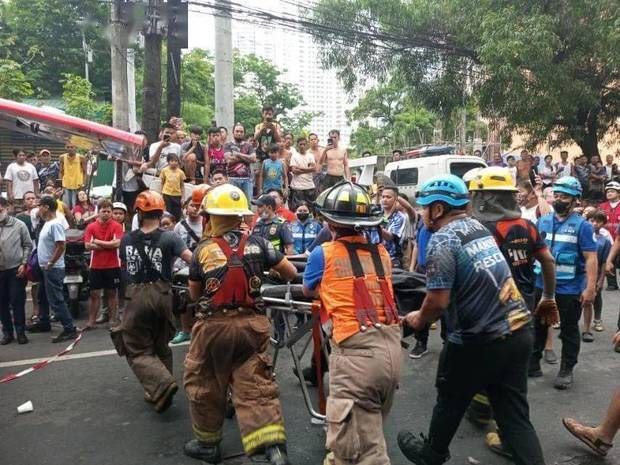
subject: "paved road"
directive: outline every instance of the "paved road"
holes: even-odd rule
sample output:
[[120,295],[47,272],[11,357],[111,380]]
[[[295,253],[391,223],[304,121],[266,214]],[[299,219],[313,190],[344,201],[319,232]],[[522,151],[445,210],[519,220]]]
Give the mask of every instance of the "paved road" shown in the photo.
[[[82,357],[58,362],[22,378],[0,386],[0,463],[4,465],[63,465],[68,464],[178,465],[199,463],[182,455],[182,445],[192,435],[184,392],[179,391],[170,410],[159,416],[143,401],[140,387],[124,360],[114,355],[98,352],[113,349],[104,329],[87,333],[73,354]],[[562,416],[572,416],[590,422],[597,422],[607,406],[611,391],[620,385],[620,354],[614,353],[610,343],[620,302],[620,292],[605,293],[605,332],[596,334],[596,342],[582,345],[582,356],[576,369],[575,384],[572,390],[561,393],[550,386],[558,366],[544,366],[545,376],[530,382],[530,403],[533,422],[539,433],[548,464],[579,465],[601,464],[620,465],[620,446],[604,460],[596,459],[564,430],[560,421]],[[396,434],[402,427],[425,433],[428,426],[435,396],[433,378],[441,345],[438,332],[431,334],[431,353],[420,360],[405,362],[401,388],[397,394],[393,410],[384,426],[392,463],[398,465],[408,464],[396,446]],[[292,374],[290,357],[285,354],[277,363],[278,377],[289,439],[289,454],[293,465],[318,465],[322,464],[324,435],[322,428],[311,424],[303,403],[297,380]],[[464,420],[453,443],[451,464],[479,463],[489,465],[501,465],[511,463],[486,450],[483,445],[483,433]],[[51,356],[63,347],[50,343],[48,334],[31,336],[31,344],[0,347],[0,376],[27,368],[24,360]],[[241,450],[238,431],[233,420],[225,424],[224,454],[232,454]],[[182,362],[187,346],[174,348],[175,376],[182,380]],[[34,412],[17,416],[16,406],[32,399]],[[244,460],[232,459],[227,464],[241,464]]]

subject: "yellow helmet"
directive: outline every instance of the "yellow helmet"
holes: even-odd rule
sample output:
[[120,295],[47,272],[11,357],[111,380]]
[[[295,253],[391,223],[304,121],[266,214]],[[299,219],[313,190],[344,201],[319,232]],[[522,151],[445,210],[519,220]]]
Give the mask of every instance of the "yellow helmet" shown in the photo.
[[500,167],[488,167],[480,170],[473,179],[469,182],[469,191],[501,191],[516,192],[519,190],[515,187],[515,183],[509,169]]
[[203,211],[211,215],[232,216],[238,216],[253,215],[253,213],[249,208],[247,199],[243,191],[234,185],[228,184],[223,184],[209,190],[207,194],[204,198],[201,205]]

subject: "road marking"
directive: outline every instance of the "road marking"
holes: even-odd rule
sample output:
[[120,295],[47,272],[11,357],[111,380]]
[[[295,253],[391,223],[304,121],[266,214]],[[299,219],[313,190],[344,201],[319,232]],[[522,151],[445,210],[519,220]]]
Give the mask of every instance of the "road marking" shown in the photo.
[[[100,351],[89,352],[83,353],[69,354],[61,357],[53,362],[57,362],[69,360],[93,358],[98,357],[112,355],[117,355],[116,350],[102,350]],[[40,358],[20,360],[4,362],[0,362],[0,368],[5,368],[29,365],[34,365],[49,359],[51,357],[43,357],[45,358]],[[189,340],[178,344],[169,344],[170,348],[189,345]]]

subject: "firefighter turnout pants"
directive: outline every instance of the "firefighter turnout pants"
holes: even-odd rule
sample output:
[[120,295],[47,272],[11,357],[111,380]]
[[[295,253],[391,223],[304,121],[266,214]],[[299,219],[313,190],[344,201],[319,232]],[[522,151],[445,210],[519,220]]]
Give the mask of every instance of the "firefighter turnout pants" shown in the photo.
[[185,360],[184,387],[189,401],[192,426],[196,438],[206,444],[215,444],[221,442],[226,407],[228,385],[232,386],[232,399],[241,434],[244,451],[249,455],[259,452],[266,446],[286,443],[286,437],[277,386],[272,377],[272,363],[268,353],[271,325],[266,316],[250,312],[227,311],[205,319],[200,319],[194,324],[189,350]]
[[402,362],[402,353],[400,344],[401,332],[399,325],[391,325],[378,328],[372,328],[356,334],[338,344],[332,341],[332,350],[329,360],[330,380],[326,411],[327,427],[326,448],[331,451],[325,461],[325,465],[390,465],[383,430],[383,422],[391,408],[394,394],[399,382]]
[[127,287],[125,299],[126,304],[121,327],[113,333],[112,337],[119,355],[125,355],[130,367],[144,388],[145,392],[153,403],[157,402],[175,380],[172,371],[172,352],[168,344],[174,334],[175,329],[172,320],[172,295],[169,282],[160,281],[146,284],[132,284]]

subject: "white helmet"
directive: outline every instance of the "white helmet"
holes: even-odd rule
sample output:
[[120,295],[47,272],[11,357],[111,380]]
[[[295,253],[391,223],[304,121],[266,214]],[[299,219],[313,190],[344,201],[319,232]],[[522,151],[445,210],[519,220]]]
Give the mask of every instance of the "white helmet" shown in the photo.
[[113,209],[123,209],[126,214],[128,210],[126,206],[123,202],[114,202],[113,205]]
[[616,181],[612,181],[608,183],[607,183],[605,187],[605,191],[612,189],[618,191],[616,192],[620,193],[620,183]]

